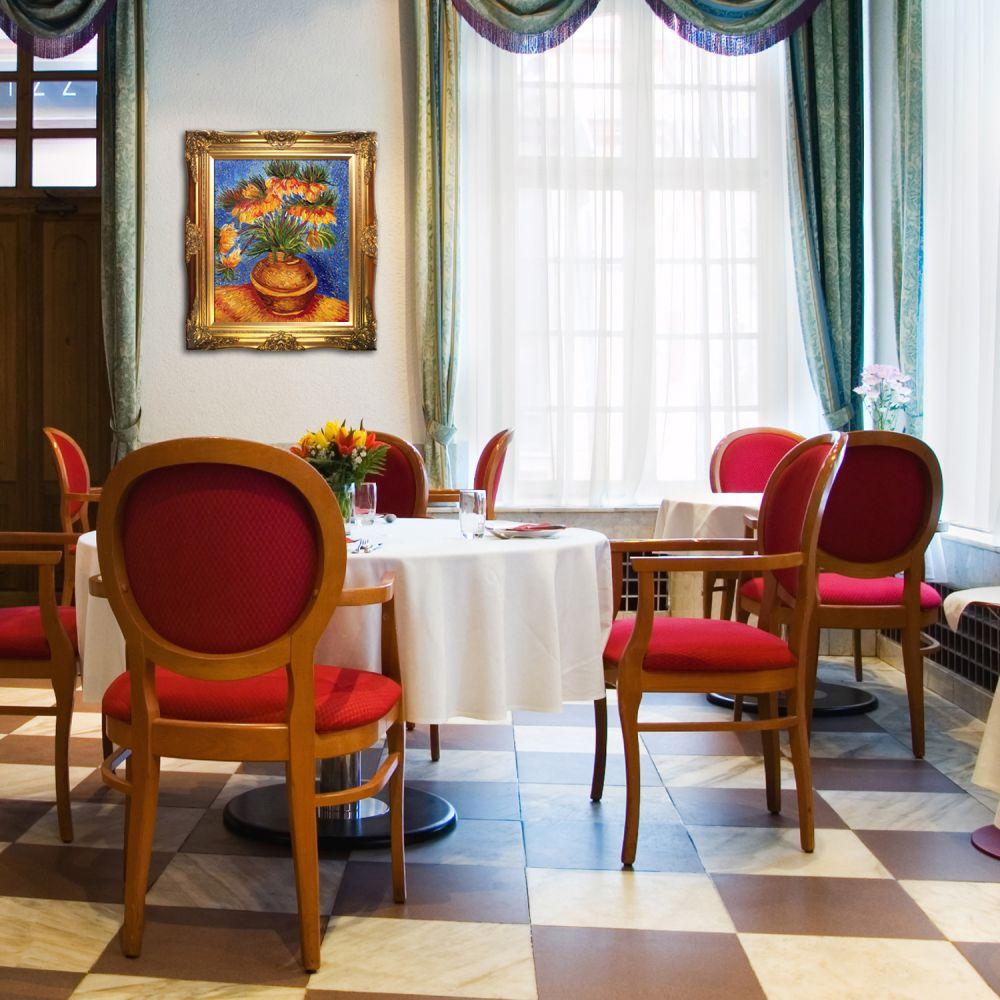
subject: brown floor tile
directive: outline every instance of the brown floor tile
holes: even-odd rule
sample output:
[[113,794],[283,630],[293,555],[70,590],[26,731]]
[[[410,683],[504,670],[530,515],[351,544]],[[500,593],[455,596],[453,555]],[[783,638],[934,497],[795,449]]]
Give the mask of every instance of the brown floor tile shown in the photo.
[[84,975],[77,973],[23,969],[0,966],[0,996],[5,1000],[63,1000],[70,997]]
[[137,960],[124,957],[116,936],[91,969],[94,973],[278,986],[304,986],[309,981],[299,962],[299,931],[297,915],[173,907],[147,907],[142,954]]
[[744,1000],[764,996],[736,935],[535,926],[532,935],[539,1000],[603,1000],[626,996],[631,1000],[661,1000],[666,997],[688,1000],[734,996]]
[[[0,763],[18,763],[48,765],[54,765],[55,749],[54,737],[39,735],[9,735],[0,740]],[[69,766],[99,767],[102,761],[101,740],[85,737],[71,737],[69,743]]]
[[859,790],[957,793],[962,789],[924,760],[888,759],[870,759],[853,757],[833,758],[823,758],[813,757],[812,764],[814,788],[818,790]]
[[525,876],[523,869],[464,865],[407,864],[407,902],[399,906],[392,899],[391,866],[383,863],[350,862],[346,868],[333,909],[333,915],[347,915],[505,923],[527,923],[529,919]]
[[957,832],[873,830],[869,831],[857,831],[857,835],[895,878],[911,880],[1000,881],[1000,862],[987,856],[972,846],[969,834]]
[[520,820],[520,808],[517,784],[512,782],[440,781],[406,781],[407,786],[430,792],[444,798],[452,804],[460,819]]
[[[163,807],[207,808],[212,804],[231,776],[223,773],[207,773],[180,771],[161,771],[158,803]],[[78,801],[99,802],[120,802],[124,799],[121,793],[108,788],[104,783],[98,770],[72,789],[72,798]]]
[[[442,751],[450,749],[514,750],[513,728],[507,725],[446,725],[440,725],[440,738]],[[408,749],[428,749],[430,744],[429,727],[425,725],[418,725],[414,730],[407,733],[406,745]]]
[[53,803],[42,801],[14,800],[0,798],[0,842],[14,842],[52,808]]
[[1000,944],[992,943],[954,943],[959,951],[994,991],[1000,996]]
[[644,733],[641,738],[650,754],[681,755],[734,756],[750,754],[760,754],[760,737],[757,733],[716,732],[685,732],[681,733]]
[[861,714],[850,716],[813,716],[813,731],[820,732],[885,732],[868,714]]
[[[361,993],[350,991],[306,989],[305,994],[305,1000],[401,1000],[400,994],[376,993],[365,992]],[[449,1000],[449,998],[437,995],[411,994],[406,994],[405,1000]],[[473,998],[464,997],[463,1000],[482,1000],[482,998]]]
[[942,934],[901,887],[890,879],[858,879],[782,876],[714,875],[713,879],[739,933],[803,934],[807,935],[926,939],[940,939]]
[[[123,860],[121,851],[68,845],[64,846],[49,846],[14,843],[0,854],[0,895],[21,897],[119,903],[123,896]],[[156,879],[169,862],[172,855],[156,852],[152,856],[150,884]]]
[[[33,716],[29,714],[21,716],[0,715],[0,734],[10,733],[31,720]],[[3,681],[3,686],[6,686],[7,682]]]
[[[694,826],[798,827],[798,812],[795,790],[782,789],[782,811],[778,816],[767,812],[764,790],[673,786],[668,793],[684,823]],[[826,802],[814,794],[814,823],[817,828],[846,828],[846,824]]]

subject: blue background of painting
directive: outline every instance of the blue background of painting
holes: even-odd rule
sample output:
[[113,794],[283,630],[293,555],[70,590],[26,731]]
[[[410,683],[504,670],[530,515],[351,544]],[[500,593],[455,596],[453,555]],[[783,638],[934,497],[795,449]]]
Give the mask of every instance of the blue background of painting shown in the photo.
[[[348,161],[342,159],[324,160],[298,160],[301,164],[316,163],[329,169],[331,185],[338,191],[337,222],[328,229],[336,235],[337,244],[331,251],[312,251],[303,255],[315,272],[317,279],[317,294],[349,301],[349,186]],[[231,214],[217,205],[218,195],[227,189],[234,187],[255,173],[263,175],[268,158],[257,160],[216,160],[214,164],[215,197],[214,202],[216,231],[227,223],[237,224]],[[235,284],[249,284],[251,268],[262,258],[244,258],[234,270]]]

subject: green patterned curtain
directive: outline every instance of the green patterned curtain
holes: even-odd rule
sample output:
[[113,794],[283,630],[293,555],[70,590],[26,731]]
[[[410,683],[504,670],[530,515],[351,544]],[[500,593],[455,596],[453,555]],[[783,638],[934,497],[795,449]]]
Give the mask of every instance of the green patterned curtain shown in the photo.
[[102,301],[103,332],[112,408],[114,461],[137,448],[140,413],[138,365],[139,361],[143,219],[143,103],[144,99],[143,0],[120,0],[107,23],[105,35],[105,70],[101,108],[103,128],[102,155]]
[[599,0],[451,0],[459,14],[481,35],[497,46],[513,52],[524,53],[542,52],[563,42],[594,12]]
[[417,291],[417,319],[421,353],[423,406],[426,428],[425,457],[433,486],[447,486],[450,480],[448,445],[456,432],[452,422],[458,358],[458,96],[459,24],[451,0],[415,0],[417,55],[417,165],[415,274]]
[[923,312],[922,289],[923,267],[923,95],[922,0],[894,0],[896,66],[892,144],[892,236],[893,282],[897,347],[900,368],[912,377],[913,395],[907,419],[907,430],[916,435],[921,434],[923,391]]
[[30,43],[34,55],[44,58],[58,58],[74,52],[94,37],[106,18],[113,10],[116,0],[0,0],[0,28],[15,42],[22,45]]
[[808,366],[827,421],[832,430],[861,427],[861,404],[851,388],[859,383],[863,348],[863,166],[864,130],[862,0],[825,0],[809,21],[789,38],[789,168],[792,238],[797,289]]

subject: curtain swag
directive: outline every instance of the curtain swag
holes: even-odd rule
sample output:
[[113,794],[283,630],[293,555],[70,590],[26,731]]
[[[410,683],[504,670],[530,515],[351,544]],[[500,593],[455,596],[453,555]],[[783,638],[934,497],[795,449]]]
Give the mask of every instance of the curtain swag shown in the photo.
[[117,0],[0,0],[0,29],[17,44],[30,44],[34,55],[41,58],[60,58],[78,50],[93,38],[114,10]]
[[570,37],[595,11],[599,0],[450,0],[455,9],[476,32],[498,47],[514,53],[527,54],[543,52],[560,44]]

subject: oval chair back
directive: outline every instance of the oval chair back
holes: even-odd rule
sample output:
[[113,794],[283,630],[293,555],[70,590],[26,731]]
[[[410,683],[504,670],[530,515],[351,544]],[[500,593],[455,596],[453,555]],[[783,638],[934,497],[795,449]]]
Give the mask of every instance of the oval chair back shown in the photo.
[[924,553],[939,523],[942,501],[942,473],[934,451],[920,439],[902,433],[881,431],[850,431],[843,466],[832,492],[820,536],[818,558],[823,570],[854,577],[873,578],[889,576],[908,571],[917,577],[916,586],[923,577]]
[[398,517],[415,518],[426,518],[429,498],[429,481],[423,459],[415,447],[409,442],[396,436],[380,432],[374,432],[378,440],[389,446],[385,468],[381,474],[369,477],[367,481],[374,482],[377,487],[377,509],[379,513],[391,513]]
[[486,518],[491,521],[495,516],[495,505],[506,455],[514,434],[514,429],[505,429],[494,435],[484,447],[478,460],[472,487],[486,491]]
[[714,450],[710,464],[710,483],[712,491],[721,493],[738,492],[762,492],[770,476],[782,458],[797,444],[803,441],[803,437],[792,431],[779,428],[759,427],[738,430],[722,438]]
[[43,431],[51,447],[56,466],[61,496],[61,518],[63,531],[73,531],[76,523],[81,521],[84,532],[90,530],[86,500],[67,497],[68,494],[87,494],[91,488],[91,480],[88,462],[81,448],[73,438],[57,428],[45,427]]

